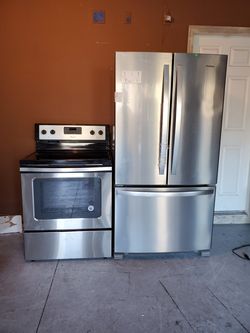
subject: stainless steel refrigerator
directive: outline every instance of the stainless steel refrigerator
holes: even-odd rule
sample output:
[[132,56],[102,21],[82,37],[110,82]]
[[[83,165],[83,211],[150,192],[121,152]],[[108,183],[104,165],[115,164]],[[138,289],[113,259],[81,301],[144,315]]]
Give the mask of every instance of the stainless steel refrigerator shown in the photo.
[[126,253],[151,253],[195,251],[208,255],[211,245],[214,205],[218,166],[227,57],[223,55],[157,53],[150,52],[116,52],[115,89],[115,224],[114,251],[116,255]]

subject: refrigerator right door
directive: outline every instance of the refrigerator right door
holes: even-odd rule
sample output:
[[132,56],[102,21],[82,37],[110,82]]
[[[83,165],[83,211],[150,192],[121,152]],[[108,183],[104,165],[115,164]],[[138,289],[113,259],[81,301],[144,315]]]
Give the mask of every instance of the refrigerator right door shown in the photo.
[[171,111],[170,150],[168,168],[168,185],[193,185],[216,184],[218,167],[222,117],[224,93],[226,74],[227,56],[221,55],[193,54],[175,54],[173,68],[172,104]]

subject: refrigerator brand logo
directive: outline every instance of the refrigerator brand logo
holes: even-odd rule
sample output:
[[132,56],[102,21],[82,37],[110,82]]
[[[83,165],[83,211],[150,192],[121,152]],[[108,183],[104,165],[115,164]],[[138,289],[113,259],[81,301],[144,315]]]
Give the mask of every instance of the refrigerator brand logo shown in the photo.
[[142,73],[141,71],[133,71],[130,70],[126,71],[122,71],[122,83],[139,84],[141,83]]

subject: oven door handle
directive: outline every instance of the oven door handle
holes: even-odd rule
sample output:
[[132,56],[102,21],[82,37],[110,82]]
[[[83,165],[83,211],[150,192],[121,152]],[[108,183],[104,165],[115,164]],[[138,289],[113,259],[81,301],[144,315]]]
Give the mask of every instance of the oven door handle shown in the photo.
[[44,167],[20,167],[20,172],[23,173],[29,172],[34,173],[54,173],[58,172],[63,173],[85,172],[110,172],[112,171],[112,167],[110,166],[106,166],[100,167],[102,166],[98,167],[73,167],[69,168],[65,167],[64,168]]

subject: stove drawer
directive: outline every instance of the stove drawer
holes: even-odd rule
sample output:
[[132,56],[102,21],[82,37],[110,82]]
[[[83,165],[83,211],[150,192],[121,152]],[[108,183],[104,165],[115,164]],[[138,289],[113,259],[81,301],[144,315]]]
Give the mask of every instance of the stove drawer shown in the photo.
[[55,232],[34,232],[24,233],[25,255],[25,260],[46,260],[69,259],[99,258],[107,257],[111,257],[111,230],[106,230],[104,231],[77,231]]

